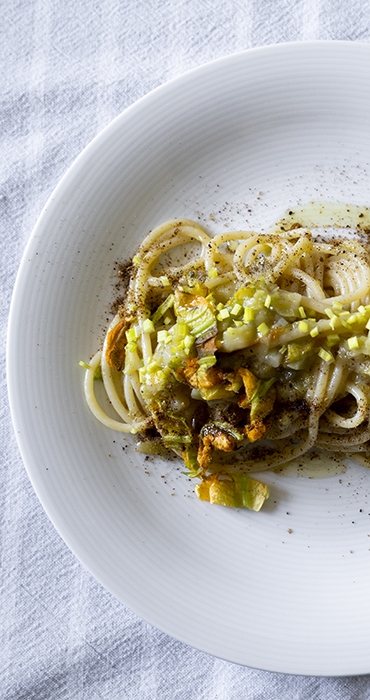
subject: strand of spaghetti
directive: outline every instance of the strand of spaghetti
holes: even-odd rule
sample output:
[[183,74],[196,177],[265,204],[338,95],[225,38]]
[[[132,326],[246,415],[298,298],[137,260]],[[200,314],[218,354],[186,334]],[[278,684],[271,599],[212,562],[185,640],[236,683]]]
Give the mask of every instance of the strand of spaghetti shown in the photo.
[[344,360],[339,359],[333,366],[331,377],[327,389],[326,394],[326,398],[327,406],[331,405],[341,390],[343,385],[344,380],[347,378],[348,372],[347,368],[344,368]]
[[142,359],[139,357],[137,348],[131,350],[126,344],[125,353],[125,360],[124,373],[133,376],[137,376],[138,371],[142,366]]
[[255,260],[252,258],[257,258],[258,254],[262,251],[262,245],[258,242],[258,237],[255,237],[253,240],[240,242],[234,254],[234,269],[236,278],[242,283],[245,283],[246,277],[254,278],[249,268]]
[[[310,255],[302,258],[299,262],[299,269],[300,269],[312,278],[317,282],[315,275],[315,268],[314,264],[315,252],[314,246]],[[317,283],[321,286],[319,282]]]
[[324,253],[328,255],[338,255],[338,247],[342,248],[341,249],[341,253],[344,255],[348,253],[353,253],[357,255],[363,254],[366,258],[366,252],[362,245],[353,239],[347,238],[342,238],[340,239],[336,239],[331,242],[326,242],[316,241],[315,246],[319,253]]
[[325,309],[333,304],[332,299],[326,298],[322,300],[302,295],[301,298],[301,305],[307,310],[311,310],[323,314],[325,313]]
[[150,246],[146,244],[144,252],[139,249],[137,258],[138,257],[140,264],[145,261],[152,255],[153,251],[160,251],[158,255],[167,249],[181,245],[187,241],[191,240],[198,241],[203,247],[207,246],[210,239],[208,235],[204,233],[202,229],[196,227],[184,226],[179,226],[170,230],[166,236],[162,237],[158,234],[154,236],[154,231],[151,237],[152,238]]
[[293,267],[288,270],[287,274],[292,277],[298,279],[304,283],[306,287],[307,291],[307,295],[309,298],[320,299],[325,299],[325,293],[320,284],[310,275],[306,272],[296,267]]
[[[204,263],[201,257],[195,258],[186,263],[182,265],[174,266],[170,266],[166,267],[165,274],[163,276],[168,278],[172,281],[186,275],[190,271],[195,271],[200,269],[204,267]],[[162,275],[150,275],[147,280],[147,284],[149,287],[164,288],[163,280]]]
[[[355,291],[359,285],[363,282],[364,270],[368,271],[368,263],[366,266],[362,266],[358,265],[354,270],[355,274],[350,275],[353,268],[349,261],[345,261],[345,266],[344,268],[346,276],[348,275],[350,289],[351,293]],[[363,296],[359,297],[351,302],[351,312],[354,313],[357,309],[360,303],[365,297]],[[368,294],[369,290],[370,278],[369,279],[369,283],[364,291],[365,294]]]
[[138,375],[138,373],[136,372],[130,375],[131,383],[134,392],[144,413],[147,413],[146,407],[142,395],[140,388],[140,383]]
[[165,285],[163,278],[168,276],[156,276],[152,275],[147,278],[147,283],[149,287],[163,289],[168,287],[167,280]]
[[210,238],[209,236],[200,225],[193,221],[186,219],[177,220],[176,218],[165,222],[158,226],[148,233],[143,242],[140,246],[137,252],[138,258],[150,250],[155,241],[164,236],[173,236],[176,230],[181,228],[183,229],[187,227],[191,229],[194,233],[197,232],[198,239],[206,243]]
[[148,363],[152,355],[152,352],[149,335],[144,333],[143,324],[147,317],[146,300],[146,296],[148,288],[148,281],[151,269],[155,264],[161,254],[171,248],[184,242],[185,239],[180,238],[180,242],[168,241],[161,243],[159,247],[153,249],[141,262],[138,268],[135,276],[133,280],[132,291],[137,317],[142,330],[142,344],[144,364]]
[[[187,240],[186,236],[181,236],[175,240],[165,241],[154,246],[152,251],[147,253],[144,259],[139,266],[134,282],[134,296],[139,320],[141,320],[145,314],[145,299],[146,295],[148,278],[150,277],[150,272],[161,255],[171,249],[183,244]],[[204,253],[203,248],[200,255],[200,260],[202,260]],[[192,238],[196,238],[196,236],[188,236]],[[193,261],[190,265],[194,266]]]
[[288,277],[282,276],[281,275],[280,279],[282,286],[282,288],[289,290],[290,292],[297,293],[301,293],[301,283],[296,279],[292,279],[288,281]]
[[310,385],[306,393],[306,400],[319,417],[325,409],[325,401],[324,403],[325,394],[331,371],[330,365],[326,362],[318,358],[317,362],[312,371]]
[[256,233],[251,231],[247,232],[236,231],[228,232],[216,235],[212,238],[210,238],[206,248],[205,255],[205,268],[207,272],[213,267],[218,254],[219,256],[218,250],[219,246],[225,243],[232,241],[238,240],[241,238],[245,239],[246,237],[257,238],[258,236]]
[[283,256],[280,262],[273,271],[272,277],[270,278],[272,282],[275,282],[283,272],[285,268],[294,266],[303,255],[306,255],[311,252],[312,248],[311,232],[303,231],[306,235],[299,238],[297,242],[293,246],[290,251]]
[[[315,377],[316,381],[311,382],[311,391],[312,395],[311,404],[308,422],[308,435],[303,444],[298,447],[293,449],[285,462],[280,462],[280,464],[289,462],[296,458],[301,456],[307,452],[316,442],[318,434],[320,414],[324,409],[322,399],[325,394],[325,390],[328,382],[329,374],[329,365],[321,360]],[[310,404],[310,392],[308,392],[308,401]]]
[[361,425],[353,429],[350,435],[348,435],[348,431],[340,435],[338,433],[319,435],[317,442],[318,446],[331,449],[337,449],[339,448],[343,450],[347,449],[357,448],[361,445],[363,445],[370,440],[370,421],[368,420]]
[[290,445],[280,453],[273,457],[267,457],[263,461],[254,460],[251,462],[246,462],[246,466],[250,467],[249,471],[253,470],[254,474],[255,473],[272,469],[276,467],[284,465],[295,459],[304,455],[315,443],[317,436],[318,423],[313,416],[307,437],[301,444],[294,448]]
[[348,274],[350,281],[352,278],[352,290],[350,293],[343,295],[336,295],[331,298],[331,303],[338,302],[345,304],[361,299],[369,293],[370,283],[370,268],[368,264],[365,265],[356,259],[354,262],[354,267],[356,264],[354,275],[350,263],[346,261],[342,261],[341,266],[344,275]]
[[[208,271],[216,258],[216,250],[223,244],[232,241],[240,241],[243,245],[247,240],[245,253],[248,248],[253,247],[254,244],[262,246],[261,251],[265,247],[269,247],[271,252],[271,246],[279,246],[283,245],[287,246],[287,241],[297,238],[297,232],[287,231],[279,233],[278,235],[269,233],[257,233],[253,231],[231,231],[214,236],[210,241],[207,248],[205,266]],[[222,258],[222,253],[218,255]],[[278,256],[276,250],[276,259]],[[242,269],[240,273],[242,276]]]
[[350,451],[349,451],[347,456],[349,457],[347,458],[352,458],[356,463],[368,469],[370,468],[370,459],[369,457],[362,454],[354,453]]
[[226,252],[216,251],[212,256],[211,261],[212,259],[212,266],[209,267],[207,271],[208,272],[214,269],[218,269],[220,268],[225,269],[229,269],[229,270],[233,269],[234,253],[230,253]]
[[[307,231],[303,230],[298,240],[293,244],[288,244],[283,246],[277,243],[268,259],[266,259],[263,275],[266,281],[272,283],[276,281],[287,267],[294,266],[299,259],[305,254],[308,254],[312,249],[312,244],[311,237]],[[250,244],[241,243],[235,252],[235,269],[238,278],[242,280],[246,273],[246,268],[251,265],[250,257],[255,255]]]
[[320,361],[317,371],[312,375],[318,379],[311,382],[312,402],[309,417],[308,433],[306,438],[301,445],[293,448],[289,446],[280,454],[273,458],[267,458],[266,461],[255,461],[253,468],[255,472],[262,471],[286,464],[295,459],[305,454],[317,441],[320,413],[320,406],[322,406],[322,398],[325,393],[325,388],[327,384],[329,372],[329,367],[327,363]]
[[[106,353],[108,338],[108,332],[104,341],[101,359],[101,370],[105,389],[108,397],[113,407],[119,416],[127,423],[132,423],[133,419],[137,417],[138,409],[135,402],[132,405],[135,410],[133,416],[130,411],[130,407],[127,403],[127,397],[124,387],[123,390],[123,398],[127,406],[124,405],[123,401],[118,394],[117,388],[115,384],[114,377],[115,371],[118,377],[119,375],[117,372],[111,368],[106,359]],[[129,375],[124,375],[125,377],[124,382]],[[110,331],[113,327],[111,323]],[[125,385],[128,389],[128,384]],[[141,415],[142,419],[145,416]]]
[[280,433],[277,435],[270,435],[271,428],[269,432],[269,437],[277,441],[281,440],[285,440],[286,438],[290,438],[294,435],[300,430],[304,427],[304,424],[300,415],[296,420],[292,421],[284,430],[280,430]]
[[137,349],[129,349],[126,345],[125,353],[125,357],[124,376],[129,376],[130,378],[132,388],[138,401],[143,413],[147,416],[147,411],[141,391],[139,378],[138,371],[142,366],[142,361],[138,355]]
[[166,240],[158,243],[153,243],[152,247],[140,261],[134,281],[135,295],[146,290],[146,284],[152,269],[156,264],[160,256],[172,248],[182,245],[187,241],[186,237],[179,236],[175,239]]
[[356,267],[356,260],[351,264],[347,261],[331,260],[327,266],[325,276],[325,282],[327,287],[333,289],[335,295],[330,297],[331,302],[338,302],[346,304],[352,304],[351,311],[354,312],[363,296],[368,290],[368,282],[362,270]]
[[132,375],[125,374],[127,375],[123,375],[123,386],[125,398],[126,403],[129,410],[129,414],[137,419],[142,419],[143,415],[137,403],[133,389],[132,380]]
[[[313,372],[310,389],[307,392],[307,400],[310,405],[311,403],[308,424],[308,435],[306,441],[299,448],[295,448],[292,452],[292,458],[305,454],[316,442],[318,434],[320,414],[324,411],[322,399],[325,395],[325,390],[328,382],[329,372],[329,365],[323,362],[319,362],[315,372]],[[290,457],[287,461],[291,461]]]
[[334,291],[336,288],[332,283],[332,279],[335,279],[338,291],[344,288],[345,292],[339,291],[343,294],[350,294],[357,290],[359,284],[363,283],[364,277],[364,267],[360,265],[356,259],[349,261],[336,258],[332,258],[327,265],[326,274],[327,284],[333,287]]
[[216,288],[222,285],[226,285],[235,278],[235,276],[234,272],[230,272],[225,274],[220,275],[217,277],[212,279],[208,279],[205,281],[205,285],[211,290]]
[[[301,331],[298,325],[295,327],[282,332],[270,341],[270,347],[272,348],[283,345],[299,338],[302,338],[310,335],[311,326],[308,323],[306,331]],[[313,324],[318,330],[319,334],[325,334],[331,331],[330,320],[328,319],[321,319]],[[346,328],[342,327],[337,329],[338,333],[342,333],[347,332]]]
[[319,285],[323,288],[324,271],[324,256],[319,254],[315,247],[312,253],[311,257],[312,265],[312,271],[307,268],[305,262],[305,267],[306,271],[313,276],[314,275],[316,280]]
[[274,266],[284,250],[284,249],[278,242],[275,246],[270,246],[265,243],[259,243],[254,246],[246,249],[243,255],[243,247],[241,244],[238,248],[235,255],[236,259],[245,270],[253,266],[253,265],[261,254],[265,257],[270,267]]
[[184,244],[194,237],[184,235],[182,229],[178,229],[177,234],[166,238],[153,241],[151,248],[140,256],[140,267],[150,264],[151,267],[153,263],[151,261],[156,260],[165,252],[170,249]]
[[324,300],[319,300],[304,296],[302,296],[301,303],[304,307],[321,313],[325,313],[325,308],[336,303],[339,304],[346,305],[363,300],[369,294],[370,284],[370,266],[363,277],[358,276],[353,284],[353,291],[343,294],[328,297]]
[[348,369],[353,371],[363,377],[365,381],[369,384],[370,378],[370,359],[365,359],[361,360],[358,356],[357,358],[349,359],[347,361],[347,365]]
[[168,268],[167,273],[171,277],[175,277],[186,276],[188,272],[193,271],[193,272],[200,269],[204,267],[204,261],[201,257],[190,260],[188,263],[180,266],[172,267]]
[[114,382],[112,374],[113,371],[105,359],[104,345],[101,360],[101,369],[103,380],[105,390],[110,401],[117,414],[127,423],[132,423],[132,418],[127,407],[126,408],[118,395]]
[[94,416],[103,424],[110,429],[124,433],[132,433],[132,427],[131,423],[122,423],[111,418],[102,410],[97,401],[94,389],[94,375],[100,364],[102,352],[98,351],[91,360],[90,364],[90,368],[86,370],[85,374],[84,387],[85,398],[90,409]]
[[364,451],[368,449],[368,445],[364,445],[370,440],[370,430],[366,430],[361,437],[362,438],[357,440],[355,436],[340,435],[336,434],[330,435],[325,435],[325,437],[318,436],[316,443],[318,447],[325,449],[337,451],[339,450],[344,451],[351,450],[355,448],[359,450],[362,446]]
[[349,284],[350,280],[333,267],[326,269],[325,281],[327,287],[331,287],[336,295],[348,296],[353,290]]
[[354,415],[349,418],[344,418],[331,409],[326,410],[326,420],[333,425],[350,430],[351,429],[356,427],[362,423],[369,416],[369,407],[368,402],[364,393],[358,386],[352,383],[348,383],[346,386],[346,392],[354,397],[357,403],[357,409]]
[[148,365],[152,357],[153,353],[151,340],[150,333],[144,330],[144,324],[146,319],[145,316],[140,319],[141,335],[140,339],[141,343],[141,347],[144,367]]

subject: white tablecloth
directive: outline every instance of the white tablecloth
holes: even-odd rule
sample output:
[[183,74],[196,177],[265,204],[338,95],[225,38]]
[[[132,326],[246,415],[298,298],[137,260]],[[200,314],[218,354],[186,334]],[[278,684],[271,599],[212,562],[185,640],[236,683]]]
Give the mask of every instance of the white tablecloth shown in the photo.
[[[1,141],[0,239],[3,294],[1,308],[2,355],[4,360],[7,318],[16,272],[27,240],[40,211],[57,182],[86,144],[122,110],[158,85],[204,62],[258,45],[315,39],[370,41],[370,0],[103,0],[20,0],[12,2],[3,1],[1,16],[1,69],[0,135]],[[1,525],[0,632],[0,700],[98,700],[299,700],[366,699],[370,697],[370,677],[326,678],[286,676],[233,665],[187,647],[150,626],[112,597],[79,564],[50,523],[30,484],[20,457],[10,419],[4,370],[2,374],[0,518]]]

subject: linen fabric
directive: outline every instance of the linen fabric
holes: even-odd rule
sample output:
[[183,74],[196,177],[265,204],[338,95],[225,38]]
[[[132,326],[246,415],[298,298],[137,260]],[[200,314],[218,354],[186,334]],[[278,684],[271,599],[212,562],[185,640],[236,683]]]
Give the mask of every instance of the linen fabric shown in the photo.
[[62,175],[89,141],[120,112],[157,86],[205,62],[252,47],[289,41],[326,40],[370,41],[370,0],[215,0],[20,0],[2,3],[0,54],[0,128],[1,152],[0,201],[2,305],[0,310],[2,367],[0,521],[1,552],[0,591],[0,700],[304,700],[364,700],[370,697],[370,676],[327,678],[289,676],[242,667],[212,657],[168,637],[140,619],[103,589],[77,561],[47,518],[31,486],[20,457],[8,407],[5,372],[5,346],[8,314],[13,286],[24,247],[41,210]]

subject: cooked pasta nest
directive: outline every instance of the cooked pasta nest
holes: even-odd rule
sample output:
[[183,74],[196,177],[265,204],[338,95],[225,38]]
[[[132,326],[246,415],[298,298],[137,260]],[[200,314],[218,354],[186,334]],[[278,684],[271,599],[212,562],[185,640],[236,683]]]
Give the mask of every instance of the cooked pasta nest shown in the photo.
[[[366,466],[370,463],[370,280],[369,249],[365,235],[343,235],[326,238],[298,225],[289,230],[264,233],[249,231],[226,231],[212,237],[199,223],[185,219],[169,221],[149,232],[133,258],[125,299],[108,328],[103,347],[86,366],[85,391],[87,402],[95,416],[110,429],[139,435],[141,451],[173,451],[184,459],[188,475],[200,479],[195,489],[200,498],[225,505],[260,508],[268,493],[267,487],[246,475],[286,464],[314,449],[324,452],[341,452]],[[117,416],[113,418],[97,402],[94,385],[97,378],[103,380],[104,390]]]

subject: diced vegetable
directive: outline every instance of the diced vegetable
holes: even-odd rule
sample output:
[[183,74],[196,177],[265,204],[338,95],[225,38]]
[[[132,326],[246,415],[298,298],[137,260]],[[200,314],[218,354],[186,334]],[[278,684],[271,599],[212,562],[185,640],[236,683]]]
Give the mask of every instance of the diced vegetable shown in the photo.
[[199,484],[194,488],[199,499],[209,501],[210,503],[234,508],[245,508],[256,511],[260,510],[265,501],[269,496],[269,489],[265,484],[243,474],[234,474],[226,479],[220,479],[218,474],[207,477]]

